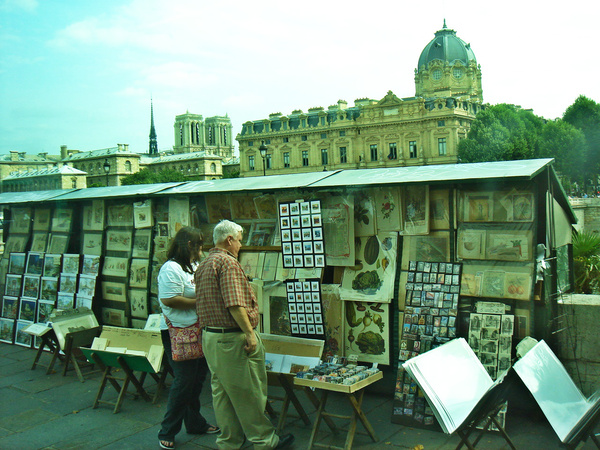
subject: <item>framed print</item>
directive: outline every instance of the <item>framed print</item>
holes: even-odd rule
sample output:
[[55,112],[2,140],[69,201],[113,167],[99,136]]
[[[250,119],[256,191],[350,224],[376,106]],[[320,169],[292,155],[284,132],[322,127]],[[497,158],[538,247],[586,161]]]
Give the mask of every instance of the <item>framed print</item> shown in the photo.
[[457,254],[460,259],[485,259],[486,231],[482,230],[469,229],[462,227],[458,230]]
[[50,227],[51,208],[35,208],[34,212],[33,231],[43,231],[47,232]]
[[262,279],[265,281],[274,281],[275,279],[279,257],[279,253],[271,252],[267,252],[265,255],[263,264]]
[[66,233],[70,232],[73,212],[72,208],[56,208],[54,211],[51,224],[51,229],[52,233]]
[[447,230],[450,226],[450,209],[453,204],[450,199],[450,191],[446,189],[442,190],[430,190],[429,194],[430,200],[430,229],[435,230]]
[[5,291],[5,295],[13,297],[21,297],[21,289],[22,275],[11,274],[7,274],[6,277]]
[[27,264],[25,273],[33,275],[42,275],[43,269],[43,260],[44,258],[43,253],[33,252],[29,252],[27,255]]
[[9,262],[8,273],[21,275],[25,273],[26,259],[26,253],[10,253],[9,258]]
[[104,200],[93,200],[91,204],[85,205],[83,208],[83,224],[82,229],[85,231],[101,231],[104,229],[105,221],[105,213]]
[[85,307],[91,310],[92,309],[93,297],[91,296],[87,296],[79,293],[75,295],[75,303],[77,308]]
[[29,251],[36,252],[45,252],[47,247],[48,236],[48,232],[34,232],[32,239],[31,250]]
[[413,261],[446,262],[450,260],[450,236],[448,231],[432,232],[428,235],[404,236],[403,240],[402,263],[401,269],[408,270],[409,261]]
[[127,321],[124,310],[113,308],[108,308],[104,307],[102,310],[102,318],[103,324],[108,325],[123,327],[127,327]]
[[513,221],[518,222],[529,222],[533,221],[534,217],[534,198],[532,193],[520,193],[512,195]]
[[103,299],[121,302],[126,302],[127,298],[126,296],[125,283],[123,282],[116,282],[102,281],[102,291]]
[[46,253],[44,256],[44,261],[43,276],[48,277],[57,277],[61,270],[61,254],[54,254]]
[[255,196],[253,199],[254,203],[259,219],[277,219],[277,203],[274,194],[263,194],[265,195]]
[[40,276],[36,275],[23,275],[23,289],[22,296],[25,297],[36,299],[39,297],[40,289]]
[[138,202],[134,202],[133,206],[134,216],[134,224],[135,228],[148,228],[152,226],[152,201],[149,199],[142,201]]
[[38,309],[36,322],[41,323],[47,323],[54,309],[55,303],[54,301],[48,301],[40,300],[38,303]]
[[65,253],[67,250],[69,239],[69,234],[60,234],[52,233],[50,236],[50,241],[47,249],[49,253]]
[[369,194],[365,193],[358,193],[355,198],[354,213],[354,226],[355,236],[368,236],[376,234],[376,220],[375,205],[373,200]]
[[80,254],[63,254],[63,267],[62,272],[69,274],[79,274],[79,266]]
[[77,293],[89,297],[93,297],[95,292],[96,282],[96,275],[79,275],[79,282],[78,286]]
[[245,251],[247,252],[241,252],[239,256],[239,262],[243,269],[246,276],[252,279],[257,277],[259,253],[255,252],[251,252]]
[[12,344],[14,340],[15,319],[0,318],[0,341]]
[[30,232],[32,219],[32,213],[31,208],[11,208],[11,220],[9,229],[11,234],[26,233],[28,234]]
[[168,219],[170,236],[174,236],[182,227],[189,226],[190,222],[190,210],[189,199],[186,197],[169,197],[168,201],[169,215]]
[[130,275],[129,280],[129,286],[134,287],[147,288],[148,282],[148,273],[149,261],[144,259],[132,259],[129,272]]
[[15,344],[26,347],[31,347],[33,340],[33,336],[23,331],[27,327],[33,323],[32,321],[25,321],[17,320],[15,330]]
[[76,293],[77,281],[77,275],[73,274],[61,273],[59,283],[59,292],[74,294]]
[[[389,304],[374,304],[362,311],[361,303],[353,302],[343,302],[344,316],[348,319],[344,323],[344,355],[358,355],[358,360],[366,362],[376,362],[382,364],[389,364],[390,354],[390,333]],[[348,318],[352,319],[350,323]]]
[[403,212],[404,234],[411,235],[428,234],[429,230],[429,186],[417,185],[409,185],[404,188],[403,197]]
[[37,301],[33,299],[22,298],[20,302],[19,316],[19,320],[29,321],[31,322],[35,321],[36,315],[36,311]]
[[233,220],[251,220],[258,219],[258,213],[255,206],[254,200],[252,195],[231,195],[230,198],[231,212]]
[[102,255],[102,244],[103,240],[102,237],[102,233],[88,232],[84,232],[82,237],[81,252],[82,254],[91,255],[95,255],[99,256]]
[[119,226],[132,227],[134,223],[133,210],[133,204],[122,203],[124,204],[115,204],[107,206],[107,226]]
[[144,319],[148,317],[148,306],[147,291],[142,289],[129,289],[129,300],[131,317],[140,318]]
[[75,298],[75,294],[69,293],[59,292],[57,296],[57,309],[66,310],[73,309],[75,306],[74,302]]
[[322,202],[321,207],[321,211],[323,222],[323,227],[319,228],[313,228],[313,239],[318,240],[322,239],[323,234],[327,235],[327,241],[324,246],[328,266],[350,266],[355,264],[354,225],[354,204],[352,196],[328,196]]
[[127,277],[128,273],[128,268],[129,262],[128,258],[116,257],[108,256],[104,258],[104,264],[102,274],[106,276]]
[[375,206],[377,230],[381,232],[387,232],[385,231],[395,232],[402,229],[401,219],[402,219],[400,200],[400,191],[398,187],[383,187],[372,191],[373,199]]
[[493,196],[489,193],[469,193],[471,192],[465,194],[464,210],[464,222],[487,222],[492,220],[493,206]]
[[96,276],[99,274],[100,262],[100,256],[94,255],[82,255],[82,261],[81,274],[86,275],[92,275]]
[[28,241],[29,241],[29,234],[23,235],[18,235],[14,234],[9,236],[5,244],[4,250],[4,254],[8,254],[16,252],[17,253],[24,252]]
[[18,311],[19,305],[19,299],[16,297],[4,296],[2,300],[2,311],[1,317],[11,319],[16,319]]
[[58,286],[58,277],[45,277],[45,276],[41,278],[40,293],[40,300],[50,301],[54,304],[57,300]]
[[139,229],[135,231],[132,248],[132,256],[137,258],[142,257],[148,258],[150,254],[151,234],[151,229]]
[[232,215],[230,203],[229,198],[231,196],[223,194],[224,195],[206,195],[205,199],[208,216],[209,223],[217,223],[223,219],[232,220]]
[[169,223],[167,222],[161,222],[159,223],[158,224],[158,236],[165,238],[169,238]]
[[130,230],[108,229],[106,236],[106,251],[120,251],[127,252],[131,251],[132,245],[132,233]]
[[486,259],[491,260],[518,261],[528,261],[532,259],[533,234],[531,230],[487,230],[487,240],[485,249]]
[[248,236],[246,244],[248,246],[269,246],[271,243],[273,235],[275,231],[276,225],[275,221],[265,222],[254,221],[251,226]]

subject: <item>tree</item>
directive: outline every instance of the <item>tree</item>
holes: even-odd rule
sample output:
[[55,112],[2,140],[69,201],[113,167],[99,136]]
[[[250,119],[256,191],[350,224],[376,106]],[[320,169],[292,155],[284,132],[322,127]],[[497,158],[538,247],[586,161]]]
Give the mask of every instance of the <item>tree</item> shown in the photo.
[[584,180],[582,169],[586,164],[587,150],[587,144],[583,132],[564,120],[558,119],[554,121],[548,121],[543,128],[540,138],[540,157],[550,157],[555,158],[555,168],[562,176],[572,182],[576,182],[581,184]]
[[183,173],[173,169],[165,169],[158,172],[154,172],[147,169],[143,169],[138,172],[127,176],[121,179],[121,185],[127,185],[150,184],[158,183],[177,182],[190,181],[192,178],[185,177]]

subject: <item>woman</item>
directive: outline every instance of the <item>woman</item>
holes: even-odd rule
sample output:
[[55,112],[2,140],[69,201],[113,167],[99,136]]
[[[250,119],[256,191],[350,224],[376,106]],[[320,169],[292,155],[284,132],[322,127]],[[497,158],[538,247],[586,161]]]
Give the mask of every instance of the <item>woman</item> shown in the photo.
[[200,230],[190,227],[184,227],[178,231],[167,252],[168,261],[161,267],[158,277],[159,300],[162,308],[161,327],[162,340],[169,364],[173,370],[174,380],[170,388],[167,408],[158,437],[160,448],[173,450],[175,437],[184,423],[188,434],[215,434],[221,430],[217,427],[209,424],[200,412],[200,393],[209,368],[204,357],[198,359],[185,361],[173,361],[169,333],[165,317],[169,319],[173,327],[186,327],[194,324],[197,320],[194,280],[193,274],[202,252],[203,239]]

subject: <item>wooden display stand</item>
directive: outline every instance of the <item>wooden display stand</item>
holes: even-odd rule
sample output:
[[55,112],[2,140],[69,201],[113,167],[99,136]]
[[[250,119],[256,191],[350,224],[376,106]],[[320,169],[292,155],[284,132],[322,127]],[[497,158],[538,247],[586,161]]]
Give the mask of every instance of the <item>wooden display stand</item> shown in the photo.
[[[157,393],[154,402],[162,389],[166,375],[166,371],[159,377],[159,373],[164,353],[160,332],[143,330],[104,326],[100,336],[95,339],[91,347],[81,349],[90,362],[97,364],[103,370],[103,377],[98,392],[94,401],[93,408],[97,408],[100,403],[107,404],[114,406],[113,413],[119,412],[125,397],[130,382],[135,386],[136,394],[148,401],[152,400],[143,386],[146,377],[149,373],[157,384]],[[107,383],[110,383],[117,393],[116,401],[101,400]],[[124,376],[119,376],[113,373],[114,368],[123,370]],[[139,378],[135,375],[136,371],[141,373]]]
[[[59,345],[56,335],[53,329],[45,324],[39,323],[34,323],[22,330],[24,332],[41,339],[41,343],[36,353],[31,370],[35,370],[36,366],[42,366],[47,368],[46,375],[54,372],[50,366],[50,364],[43,364],[39,362],[46,347],[49,351],[49,356],[52,358],[56,349]],[[58,357],[62,363],[65,357],[58,352]]]
[[[283,397],[269,395],[269,400],[277,400],[283,402],[276,429],[278,434],[284,428],[288,413],[290,403],[294,406],[299,416],[306,425],[310,425],[311,422],[308,416],[296,394],[295,390],[303,390],[310,402],[318,409],[319,401],[313,391],[309,388],[294,386],[295,373],[285,373],[274,371],[267,371],[269,385],[282,387],[285,393]],[[320,340],[265,334],[261,334],[266,353],[304,357],[311,357],[320,358],[323,352],[324,342]],[[267,403],[267,412],[273,419],[277,416],[271,405]],[[333,430],[336,426],[327,418],[327,425]]]
[[[383,372],[379,372],[356,383],[349,385],[335,384],[331,383],[300,378],[295,378],[293,383],[306,389],[313,388],[318,389],[322,391],[321,399],[318,406],[317,415],[308,446],[309,450],[314,447],[330,448],[347,450],[351,449],[356,431],[357,419],[361,422],[369,435],[374,442],[378,441],[374,430],[363,411],[362,410],[362,404],[365,387],[383,378]],[[316,436],[322,419],[326,421],[331,417],[350,420],[350,424],[348,430],[344,447],[339,447],[330,445],[326,445],[315,442]],[[352,415],[346,416],[330,413],[325,410],[329,392],[338,392],[343,393],[348,400],[352,408]],[[329,422],[327,422],[334,433],[337,432],[337,428]]]

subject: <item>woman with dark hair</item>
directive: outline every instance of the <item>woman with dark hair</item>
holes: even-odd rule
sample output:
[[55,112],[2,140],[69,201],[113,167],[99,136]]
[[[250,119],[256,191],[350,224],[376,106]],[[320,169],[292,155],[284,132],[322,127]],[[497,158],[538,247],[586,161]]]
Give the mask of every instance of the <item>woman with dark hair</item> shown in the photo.
[[167,255],[168,260],[164,263],[159,272],[158,279],[159,300],[163,314],[161,318],[161,336],[168,362],[173,371],[174,379],[169,392],[166,414],[163,419],[158,437],[160,447],[164,449],[173,449],[176,435],[184,423],[188,434],[214,434],[220,431],[219,427],[210,425],[200,412],[200,393],[209,368],[204,357],[198,359],[185,361],[173,361],[168,327],[165,317],[175,327],[187,327],[197,322],[194,274],[197,263],[202,254],[203,237],[200,230],[190,227],[184,227],[179,230],[170,245]]

